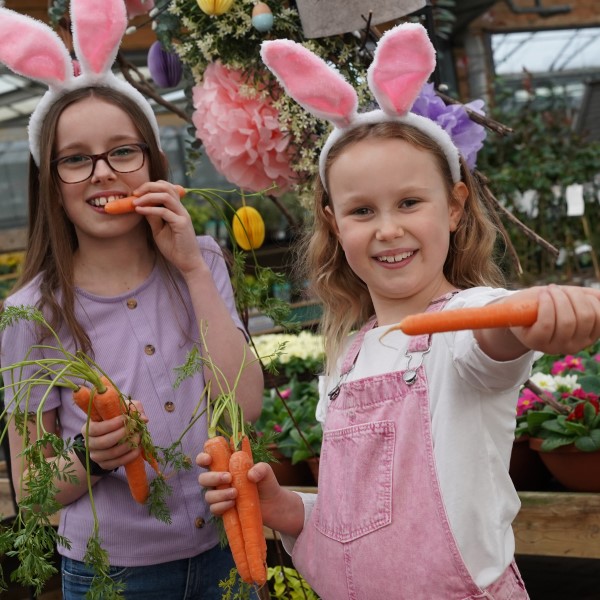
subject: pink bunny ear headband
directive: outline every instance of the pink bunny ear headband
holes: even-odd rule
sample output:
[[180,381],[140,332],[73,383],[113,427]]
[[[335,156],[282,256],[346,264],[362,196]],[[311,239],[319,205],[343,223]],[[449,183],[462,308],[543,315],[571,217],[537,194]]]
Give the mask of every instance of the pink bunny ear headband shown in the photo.
[[435,51],[423,26],[415,23],[405,23],[388,30],[379,40],[373,59],[367,73],[368,84],[381,109],[358,114],[358,97],[353,87],[331,66],[300,44],[287,40],[264,41],[261,46],[261,56],[264,63],[274,74],[288,95],[314,116],[330,121],[335,127],[322,148],[319,164],[321,180],[326,186],[325,171],[326,158],[331,148],[347,132],[358,125],[385,122],[401,122],[413,126],[435,140],[446,155],[454,183],[461,180],[459,152],[447,132],[431,119],[409,112],[422,87],[435,67]]
[[71,0],[70,5],[74,49],[80,65],[81,75],[75,76],[73,63],[66,47],[56,32],[44,23],[6,8],[0,8],[0,61],[17,74],[44,84],[49,88],[36,107],[30,118],[28,129],[30,151],[38,167],[40,159],[40,133],[42,124],[49,109],[61,96],[75,89],[93,86],[107,87],[118,91],[134,100],[144,111],[154,131],[157,142],[160,146],[158,125],[153,110],[144,96],[128,83],[117,78],[111,70],[122,37],[127,26],[127,12],[123,0]]

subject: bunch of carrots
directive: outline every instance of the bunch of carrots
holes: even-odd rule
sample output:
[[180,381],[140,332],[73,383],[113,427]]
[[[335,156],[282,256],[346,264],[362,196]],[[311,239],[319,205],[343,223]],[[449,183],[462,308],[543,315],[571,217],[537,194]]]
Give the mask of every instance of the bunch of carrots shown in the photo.
[[[23,360],[0,368],[3,383],[0,390],[12,389],[13,396],[0,415],[6,421],[0,433],[0,441],[7,435],[8,424],[12,422],[23,439],[21,455],[25,466],[23,477],[17,482],[21,495],[18,505],[18,512],[11,527],[0,528],[0,546],[17,557],[19,565],[11,577],[23,585],[32,586],[39,593],[44,583],[57,570],[48,560],[57,544],[69,546],[69,542],[50,526],[51,516],[62,507],[56,500],[56,479],[76,482],[72,468],[72,444],[45,428],[43,418],[44,406],[53,389],[64,388],[72,391],[74,402],[94,421],[122,416],[130,443],[139,444],[145,457],[158,473],[157,453],[144,422],[136,410],[94,361],[81,351],[73,353],[67,349],[39,309],[24,305],[4,308],[0,315],[0,331],[19,321],[28,321],[45,332],[46,338],[41,343],[32,345]],[[172,492],[161,473],[148,485],[144,461],[141,456],[125,467],[131,492],[136,501],[147,504],[150,514],[169,524],[171,516],[165,499]],[[108,575],[108,556],[102,548],[90,477],[88,472],[88,486],[94,528],[88,542],[86,558],[95,573],[94,580],[102,590],[102,597],[112,597],[113,582]],[[39,385],[44,391],[34,414],[30,407],[31,391]],[[36,424],[36,439],[32,441],[29,430],[33,416]],[[60,460],[45,460],[49,447]],[[0,564],[0,587],[4,585],[2,569]],[[180,460],[174,450],[170,461]]]
[[[267,548],[264,532],[257,485],[248,479],[248,472],[254,463],[252,450],[245,426],[242,406],[236,401],[236,390],[240,376],[245,364],[244,360],[235,382],[231,386],[223,373],[213,361],[209,353],[196,351],[189,357],[189,361],[196,364],[196,368],[207,367],[215,375],[214,380],[219,387],[219,394],[212,399],[208,383],[207,405],[208,437],[204,445],[204,451],[212,457],[210,471],[231,472],[233,486],[237,491],[236,505],[224,513],[222,519],[225,532],[239,576],[247,584],[265,585],[267,578],[266,558]],[[200,327],[200,338],[205,345],[205,326]]]
[[266,541],[264,535],[257,486],[248,479],[248,472],[254,463],[248,438],[245,434],[241,439],[240,450],[236,449],[233,436],[229,442],[222,434],[207,438],[203,450],[213,458],[210,467],[212,471],[227,471],[231,473],[233,486],[238,492],[236,504],[222,515],[223,523],[232,554],[240,577],[246,583],[262,585],[267,581],[266,552]]
[[[127,416],[136,409],[131,405],[127,406],[118,390],[107,377],[101,376],[95,385],[91,388],[83,384],[73,391],[73,399],[75,403],[85,414],[89,414],[92,421],[108,420],[118,416]],[[140,504],[144,504],[148,498],[150,489],[146,474],[144,460],[150,464],[157,474],[161,475],[154,447],[146,443],[142,445],[142,452],[137,458],[125,465],[128,484],[133,498]],[[134,428],[139,429],[138,422],[134,417]],[[139,433],[144,437],[144,432]],[[145,446],[151,447],[146,450]]]

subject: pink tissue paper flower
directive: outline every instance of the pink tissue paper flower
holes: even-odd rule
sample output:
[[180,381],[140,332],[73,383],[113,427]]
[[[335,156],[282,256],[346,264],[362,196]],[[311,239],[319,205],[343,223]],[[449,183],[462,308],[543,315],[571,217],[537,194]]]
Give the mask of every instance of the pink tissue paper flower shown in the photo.
[[280,130],[278,112],[272,105],[269,98],[249,98],[241,96],[238,90],[244,81],[240,71],[225,68],[220,62],[214,62],[206,68],[202,83],[193,88],[193,101],[195,110],[192,117],[197,136],[202,142],[205,151],[215,168],[231,182],[246,191],[256,192],[270,188],[274,182],[278,188],[270,193],[277,196],[288,190],[297,176],[290,167],[289,136]]

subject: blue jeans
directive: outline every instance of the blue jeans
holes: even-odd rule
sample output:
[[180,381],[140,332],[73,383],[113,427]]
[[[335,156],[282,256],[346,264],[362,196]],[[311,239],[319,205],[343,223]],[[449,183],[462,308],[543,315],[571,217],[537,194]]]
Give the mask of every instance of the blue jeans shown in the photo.
[[[121,582],[125,585],[124,597],[128,600],[221,600],[224,591],[219,588],[219,581],[228,579],[230,570],[234,565],[229,547],[222,549],[219,545],[192,558],[141,567],[128,567],[110,566],[110,575],[113,580]],[[62,588],[63,600],[83,600],[94,575],[93,571],[82,562],[62,557]]]

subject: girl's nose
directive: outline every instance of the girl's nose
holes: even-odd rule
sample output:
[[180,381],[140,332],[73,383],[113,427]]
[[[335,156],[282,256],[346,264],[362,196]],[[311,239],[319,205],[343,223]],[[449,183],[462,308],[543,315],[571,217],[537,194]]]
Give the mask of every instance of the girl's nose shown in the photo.
[[115,173],[106,160],[102,158],[99,158],[94,166],[94,169],[92,173],[92,181],[100,179],[111,178],[115,176]]
[[397,220],[387,217],[383,217],[378,224],[376,234],[376,240],[383,241],[393,239],[404,235],[404,231],[400,222]]

